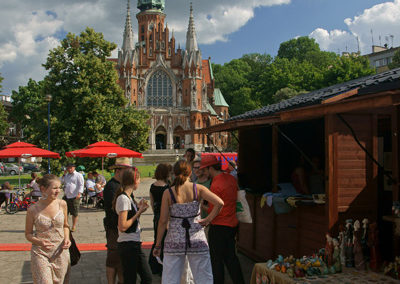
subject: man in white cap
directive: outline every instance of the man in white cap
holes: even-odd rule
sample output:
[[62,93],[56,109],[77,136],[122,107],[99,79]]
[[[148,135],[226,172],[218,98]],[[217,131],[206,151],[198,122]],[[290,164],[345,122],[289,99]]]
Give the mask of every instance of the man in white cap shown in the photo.
[[107,247],[106,270],[107,280],[109,284],[115,284],[117,275],[118,275],[118,282],[123,284],[123,272],[117,245],[118,233],[118,216],[112,208],[112,204],[116,191],[120,188],[120,184],[124,170],[133,167],[129,158],[117,158],[114,165],[109,168],[110,170],[114,170],[114,176],[106,184],[103,191],[105,215],[104,222],[105,232],[106,230]]

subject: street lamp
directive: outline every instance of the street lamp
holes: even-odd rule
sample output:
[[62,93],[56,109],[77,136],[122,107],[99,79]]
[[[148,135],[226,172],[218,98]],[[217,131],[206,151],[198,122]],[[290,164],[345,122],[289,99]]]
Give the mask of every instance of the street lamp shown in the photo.
[[[50,105],[52,100],[52,96],[49,94],[48,93],[45,97],[45,99],[48,103],[48,148],[49,152],[51,150],[50,147]],[[49,175],[51,173],[50,166],[50,158],[48,158],[48,171]]]

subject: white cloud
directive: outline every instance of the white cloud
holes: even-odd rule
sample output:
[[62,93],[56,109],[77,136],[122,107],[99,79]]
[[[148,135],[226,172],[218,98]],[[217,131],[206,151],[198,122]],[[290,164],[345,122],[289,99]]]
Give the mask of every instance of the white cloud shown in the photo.
[[[26,85],[28,79],[42,80],[46,70],[40,65],[45,62],[49,49],[54,48],[58,43],[59,37],[64,31],[78,34],[88,26],[93,28],[98,32],[102,32],[106,39],[121,45],[126,13],[126,0],[37,0],[33,1],[15,0],[1,0],[5,3],[0,10],[0,60],[0,72],[3,78],[3,93],[9,94],[21,85]],[[202,0],[193,2],[196,30],[199,43],[210,44],[219,41],[227,41],[229,35],[239,29],[254,17],[254,11],[255,7],[288,4],[292,0]],[[167,21],[170,31],[174,30],[177,42],[184,46],[189,14],[189,0],[184,0],[166,1]],[[135,15],[138,11],[136,7],[137,0],[131,0],[132,21],[135,36],[137,36],[137,24]]]
[[344,22],[348,27],[347,31],[334,30],[330,31],[320,28],[313,31],[309,36],[316,39],[322,49],[336,52],[339,50],[344,52],[347,45],[349,51],[358,51],[357,38],[358,36],[360,49],[363,55],[371,52],[372,38],[375,45],[382,45],[387,44],[389,47],[394,46],[396,47],[400,45],[400,0],[395,0],[392,2],[385,2],[364,10],[361,14],[352,18],[345,19]]

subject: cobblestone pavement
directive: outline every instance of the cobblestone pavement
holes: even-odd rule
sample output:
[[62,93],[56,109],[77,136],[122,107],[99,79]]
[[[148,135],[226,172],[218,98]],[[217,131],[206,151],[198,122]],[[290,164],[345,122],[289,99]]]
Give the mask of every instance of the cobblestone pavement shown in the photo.
[[[72,267],[72,272],[71,283],[81,283],[90,284],[107,283],[105,273],[105,267],[106,251],[86,251],[82,253],[80,262],[76,266]],[[0,252],[0,283],[32,283],[30,267],[30,251],[16,252]],[[89,206],[89,208],[81,207],[78,221],[77,230],[74,234],[75,240],[79,243],[105,243],[105,233],[103,225],[104,211],[94,209]],[[0,213],[0,243],[27,243],[24,235],[24,231],[26,212],[22,211],[12,215],[5,214],[3,209]],[[153,214],[150,207],[141,217],[142,237],[144,242],[153,242]],[[154,179],[142,179],[139,187],[135,194],[136,198],[142,198],[149,199],[149,188]],[[249,283],[254,262],[243,255],[239,255],[246,281]],[[153,283],[161,283],[159,276],[153,276]],[[147,248],[144,253],[149,254],[149,250]],[[229,279],[229,275],[225,278]]]

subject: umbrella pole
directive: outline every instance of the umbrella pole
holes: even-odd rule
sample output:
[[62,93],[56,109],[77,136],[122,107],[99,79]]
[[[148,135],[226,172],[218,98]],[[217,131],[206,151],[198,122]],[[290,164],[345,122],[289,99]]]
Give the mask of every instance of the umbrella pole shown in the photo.
[[102,174],[104,177],[104,157],[102,157]]
[[21,158],[18,158],[18,165],[19,179],[19,188],[21,191],[21,169],[20,171],[21,163]]

